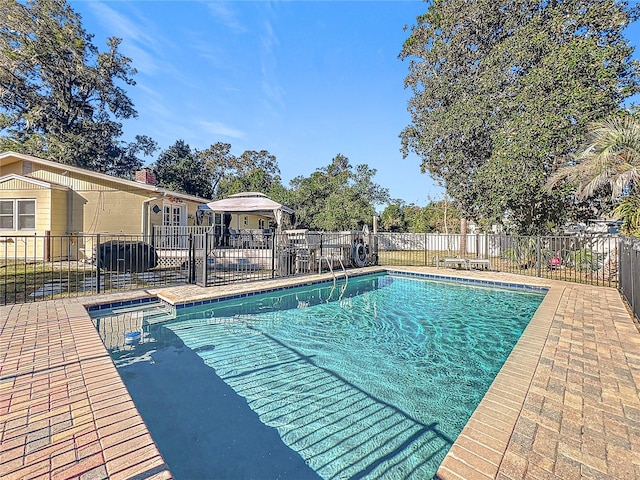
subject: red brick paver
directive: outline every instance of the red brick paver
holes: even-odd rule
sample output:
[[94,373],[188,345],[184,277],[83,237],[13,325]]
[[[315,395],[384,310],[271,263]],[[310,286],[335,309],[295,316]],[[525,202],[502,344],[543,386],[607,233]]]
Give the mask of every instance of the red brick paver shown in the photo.
[[[83,306],[76,302],[65,300],[0,307],[0,436],[0,476],[3,480],[16,479],[51,479],[158,478],[172,478],[170,473],[148,432]],[[112,413],[133,412],[128,416],[120,417]]]

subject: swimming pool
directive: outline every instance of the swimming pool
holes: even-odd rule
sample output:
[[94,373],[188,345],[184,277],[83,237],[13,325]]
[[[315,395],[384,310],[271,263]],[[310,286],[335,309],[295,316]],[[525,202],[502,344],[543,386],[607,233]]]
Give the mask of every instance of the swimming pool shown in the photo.
[[177,478],[430,478],[478,404],[542,300],[544,294],[385,275],[351,278],[347,285],[317,285],[183,309],[173,322],[145,326],[141,343],[112,346],[111,353],[132,396],[168,464]]

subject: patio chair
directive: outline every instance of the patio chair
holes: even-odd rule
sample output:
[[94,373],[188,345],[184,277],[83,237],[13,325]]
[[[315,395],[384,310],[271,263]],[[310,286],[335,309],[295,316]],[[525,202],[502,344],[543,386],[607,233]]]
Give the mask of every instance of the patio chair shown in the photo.
[[234,247],[242,247],[242,238],[241,234],[240,234],[233,229],[229,229],[229,238],[228,245]]
[[288,251],[293,254],[295,261],[295,273],[306,273],[310,271],[313,262],[312,253],[310,248],[306,230],[286,230],[284,232],[286,236],[286,243]]

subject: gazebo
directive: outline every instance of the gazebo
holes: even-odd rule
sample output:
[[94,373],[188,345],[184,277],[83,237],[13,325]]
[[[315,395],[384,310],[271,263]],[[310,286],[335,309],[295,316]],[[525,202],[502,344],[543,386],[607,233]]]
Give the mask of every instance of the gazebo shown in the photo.
[[[293,216],[294,212],[292,209],[272,200],[262,193],[258,192],[242,192],[230,196],[224,199],[210,202],[200,205],[199,212],[216,212],[222,214],[222,223],[219,235],[216,242],[220,241],[227,247],[234,238],[240,238],[245,243],[246,237],[258,237],[263,241],[265,234],[274,233],[269,229],[261,227],[259,233],[255,228],[251,229],[240,225],[240,214],[247,214],[267,218],[273,221],[276,231],[282,229],[285,214]],[[237,225],[232,226],[232,215],[236,215]],[[230,230],[231,227],[236,231]]]
[[[265,194],[258,192],[241,192],[220,200],[201,204],[198,209],[200,218],[205,214],[213,216],[214,222],[209,224],[207,231],[209,236],[204,245],[205,264],[207,271],[225,272],[224,275],[257,275],[257,272],[271,270],[274,266],[276,251],[282,236],[274,234],[286,228],[287,217],[294,214],[294,210],[270,199]],[[232,226],[232,216],[235,221]],[[207,272],[204,277],[208,278]]]
[[291,215],[295,214],[292,209],[272,200],[262,193],[258,192],[242,192],[230,196],[224,199],[206,203],[200,206],[199,209],[225,213],[249,213],[266,217],[272,218],[275,222],[278,228],[282,225],[283,213]]

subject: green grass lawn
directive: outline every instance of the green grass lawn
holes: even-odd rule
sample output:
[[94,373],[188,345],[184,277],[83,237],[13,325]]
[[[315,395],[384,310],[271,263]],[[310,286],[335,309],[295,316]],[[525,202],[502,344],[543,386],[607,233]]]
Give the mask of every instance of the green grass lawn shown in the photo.
[[[586,284],[601,285],[616,287],[618,282],[617,274],[610,276],[603,270],[594,270],[564,266],[552,269],[545,263],[540,270],[540,278],[577,282]],[[425,266],[434,267],[439,266],[444,268],[441,262],[444,257],[458,257],[455,252],[414,250],[415,251],[379,251],[379,266]],[[538,270],[535,264],[531,265],[521,265],[500,257],[491,257],[491,270],[530,276],[538,276]],[[466,258],[476,258],[471,255],[467,255]]]

